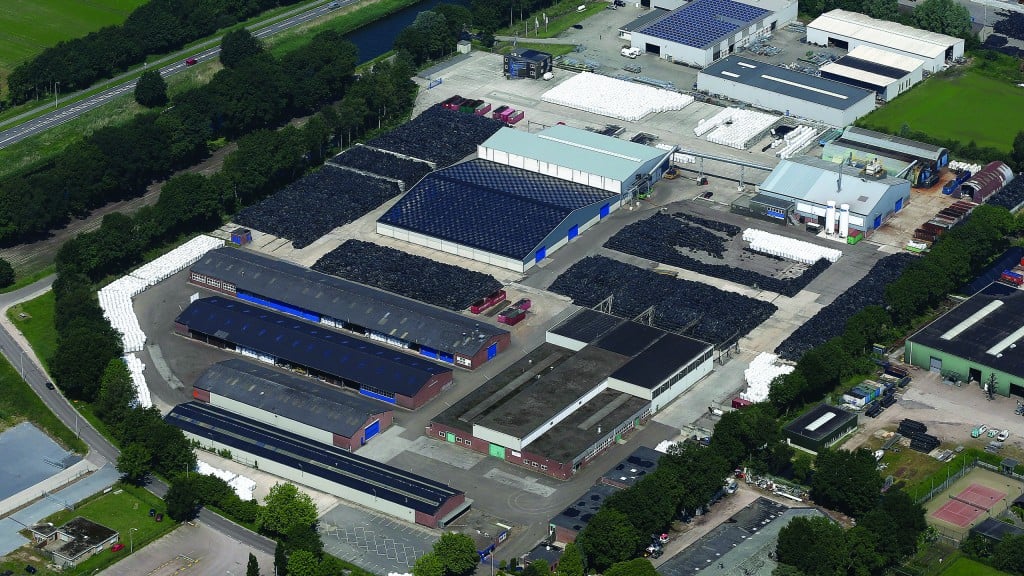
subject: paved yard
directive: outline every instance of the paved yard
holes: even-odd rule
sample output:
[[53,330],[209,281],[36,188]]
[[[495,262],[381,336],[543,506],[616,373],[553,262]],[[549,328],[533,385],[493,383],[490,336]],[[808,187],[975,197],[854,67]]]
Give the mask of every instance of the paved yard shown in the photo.
[[390,572],[408,572],[419,557],[430,551],[439,534],[421,527],[398,521],[376,513],[343,504],[339,504],[320,518],[320,531],[326,552],[378,574],[386,574]]
[[200,576],[228,574],[234,576],[245,575],[249,552],[255,553],[263,575],[273,574],[273,560],[272,556],[253,550],[198,522],[196,525],[183,524],[170,533],[100,573],[103,576]]

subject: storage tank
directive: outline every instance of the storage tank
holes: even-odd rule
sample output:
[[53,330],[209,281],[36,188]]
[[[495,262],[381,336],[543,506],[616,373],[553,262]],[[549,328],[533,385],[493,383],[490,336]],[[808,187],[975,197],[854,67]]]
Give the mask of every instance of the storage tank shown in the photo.
[[826,234],[830,235],[835,232],[836,218],[835,212],[836,210],[836,201],[828,201],[825,216],[825,226]]
[[849,204],[841,204],[839,212],[839,234],[840,238],[847,238],[850,223],[849,220]]

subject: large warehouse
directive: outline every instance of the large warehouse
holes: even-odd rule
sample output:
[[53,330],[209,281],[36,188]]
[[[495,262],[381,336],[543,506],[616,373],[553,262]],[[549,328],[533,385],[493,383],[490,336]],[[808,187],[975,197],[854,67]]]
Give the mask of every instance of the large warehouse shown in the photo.
[[872,91],[743,57],[733,55],[716,62],[698,73],[697,82],[698,90],[711,94],[723,96],[767,110],[810,119],[835,126],[846,126],[875,109],[875,95]]
[[712,370],[712,345],[588,309],[582,309],[547,333],[548,341],[434,418],[426,430],[428,436],[453,442],[560,479],[567,479],[615,442],[664,407]]
[[289,368],[330,383],[351,388],[366,396],[410,409],[419,408],[452,383],[452,370],[433,363],[426,359],[405,354],[394,349],[380,346],[355,336],[335,331],[294,318],[221,297],[213,297],[195,300],[175,319],[175,330],[180,334],[269,363]]
[[630,46],[671,61],[697,67],[704,67],[746,45],[752,40],[796,19],[797,15],[797,2],[789,0],[777,0],[769,2],[743,2],[731,0],[694,0],[641,27],[629,31]]
[[860,45],[838,60],[822,66],[819,70],[823,78],[838,81],[874,91],[882,100],[889,101],[921,81],[923,76],[923,60],[876,48],[869,45]]
[[907,339],[905,346],[905,360],[911,364],[958,381],[994,384],[993,393],[1005,396],[1014,395],[1024,397],[1024,330],[1019,320],[1024,316],[1024,291],[997,281],[940,317]]
[[382,403],[357,397],[332,386],[322,384],[312,379],[280,372],[267,366],[240,359],[232,359],[215,364],[204,372],[193,385],[193,397],[197,400],[307,438],[348,450],[355,451],[379,433],[390,427],[393,421],[393,410]]
[[378,234],[439,250],[522,273],[536,264],[618,208],[622,198],[620,194],[493,162],[477,159],[436,171],[426,176],[377,220],[376,229]]
[[783,434],[789,444],[812,453],[817,453],[834,445],[847,435],[856,429],[858,422],[857,413],[849,412],[837,407],[825,404],[820,404],[795,420],[783,427]]
[[197,285],[313,322],[348,330],[375,341],[405,349],[431,359],[470,369],[476,368],[507,348],[510,342],[510,333],[486,322],[368,286],[314,271],[247,250],[224,248],[209,252],[190,269],[190,281]]
[[936,181],[941,169],[949,163],[949,152],[946,148],[852,126],[847,126],[840,137],[826,144],[822,152],[822,158],[828,161],[865,164],[877,161],[885,171],[887,175],[906,179],[915,187],[931,187]]
[[[759,187],[760,194],[795,202],[795,214],[820,224],[824,230],[830,208],[829,203],[834,202],[832,209],[839,210],[844,206],[848,206],[848,230],[827,231],[827,233],[839,232],[844,238],[849,230],[857,230],[868,234],[883,225],[892,216],[903,208],[910,200],[910,182],[899,178],[886,177],[877,179],[866,176],[860,169],[807,156],[801,156],[782,160]],[[838,211],[833,213],[833,221],[838,225],[843,219]]]
[[834,9],[818,17],[807,26],[807,43],[823,46],[835,46],[842,49],[851,50],[864,45],[899,53],[922,61],[925,70],[931,73],[940,71],[948,61],[963,57],[965,42],[961,39],[888,21],[875,19],[860,13]]
[[199,443],[202,448],[213,451],[230,450],[233,459],[249,466],[403,520],[433,528],[442,527],[471,506],[464,493],[439,482],[362,457],[340,448],[328,446],[207,404],[192,402],[176,406],[165,418],[167,422],[183,430],[186,437]]

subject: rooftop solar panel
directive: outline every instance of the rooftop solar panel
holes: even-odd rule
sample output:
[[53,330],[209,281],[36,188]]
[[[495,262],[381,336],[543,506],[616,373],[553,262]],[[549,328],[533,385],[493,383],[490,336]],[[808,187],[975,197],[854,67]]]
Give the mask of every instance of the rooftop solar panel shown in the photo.
[[641,29],[640,33],[692,47],[703,48],[713,44],[742,28],[760,20],[770,11],[731,0],[696,0],[674,11],[666,17],[652,23]]

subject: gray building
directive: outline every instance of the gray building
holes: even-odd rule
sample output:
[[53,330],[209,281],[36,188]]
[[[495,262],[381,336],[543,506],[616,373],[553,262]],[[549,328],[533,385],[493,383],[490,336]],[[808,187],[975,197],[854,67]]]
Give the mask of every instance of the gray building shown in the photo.
[[697,83],[698,90],[747,103],[762,109],[805,118],[836,126],[846,126],[875,109],[875,93],[870,90],[742,57],[733,55],[712,64],[698,74]]
[[631,46],[670,61],[698,67],[704,67],[746,45],[754,38],[769,33],[778,27],[796,19],[798,2],[786,0],[773,0],[762,2],[741,2],[733,0],[693,0],[636,29],[629,31]]
[[[795,214],[825,227],[828,220],[829,202],[834,203],[832,210],[840,210],[844,204],[848,207],[848,229],[857,230],[868,234],[882,225],[910,201],[910,182],[904,179],[884,177],[878,179],[867,177],[860,169],[806,156],[782,160],[759,187],[760,194],[795,202]],[[835,211],[832,225],[839,226],[843,218]],[[837,230],[825,230],[830,234]]]
[[846,411],[840,408],[824,404],[820,404],[784,427],[783,434],[789,444],[793,446],[815,454],[834,445],[857,428],[858,418],[856,413]]
[[889,101],[921,81],[923,76],[923,60],[867,45],[862,45],[855,48],[835,62],[828,63],[820,68],[821,77],[834,80],[874,91],[882,100]]

